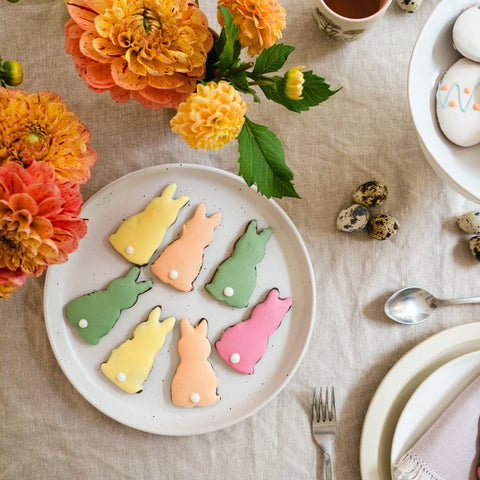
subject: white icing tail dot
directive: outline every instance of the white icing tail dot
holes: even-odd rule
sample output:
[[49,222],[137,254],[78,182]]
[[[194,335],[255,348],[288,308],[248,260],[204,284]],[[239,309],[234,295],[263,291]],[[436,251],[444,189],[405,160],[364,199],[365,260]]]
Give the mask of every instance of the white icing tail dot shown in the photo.
[[134,252],[134,247],[132,246],[128,246],[125,248],[125,252],[128,254],[133,254]]
[[236,364],[239,363],[240,359],[240,354],[236,353],[233,353],[230,357],[230,361],[232,364]]
[[85,319],[81,319],[78,324],[79,327],[83,329],[87,327],[88,325],[88,321]]
[[226,287],[223,292],[226,297],[230,297],[233,296],[234,292],[234,291],[232,287]]
[[197,393],[192,393],[190,396],[190,401],[193,403],[198,403],[200,400],[200,395]]
[[168,275],[170,279],[174,280],[178,278],[178,272],[175,270],[171,270]]
[[126,375],[123,373],[118,373],[117,378],[118,381],[121,382],[125,382],[126,380]]

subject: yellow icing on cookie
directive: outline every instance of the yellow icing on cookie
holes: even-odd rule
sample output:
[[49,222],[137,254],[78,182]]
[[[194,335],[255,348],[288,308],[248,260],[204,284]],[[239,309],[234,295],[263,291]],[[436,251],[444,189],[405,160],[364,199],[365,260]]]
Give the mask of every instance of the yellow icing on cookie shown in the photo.
[[175,288],[181,291],[187,292],[193,290],[193,282],[197,278],[203,262],[204,249],[210,244],[214,236],[214,229],[221,223],[222,213],[218,212],[209,217],[206,216],[206,206],[202,202],[197,208],[192,218],[184,224],[181,237],[165,248],[160,256],[151,266],[152,273],[165,283],[171,284]]
[[101,369],[106,376],[120,388],[129,393],[136,393],[142,391],[143,385],[151,371],[155,357],[164,344],[166,336],[173,328],[176,320],[175,317],[170,317],[159,323],[161,311],[161,307],[155,307],[150,313],[147,321],[140,323],[134,331],[133,338],[126,341],[113,350],[107,362],[101,365]]
[[163,190],[160,196],[153,199],[146,207],[143,211],[125,220],[114,234],[110,235],[109,240],[113,247],[130,262],[137,265],[143,265],[147,264],[151,257],[159,247],[168,228],[176,221],[179,210],[185,206],[189,200],[189,197],[184,196],[174,199],[173,198],[177,185],[173,182]]
[[181,337],[178,343],[178,350],[180,358],[180,362],[172,382],[171,389],[172,402],[178,406],[187,408],[194,407],[202,407],[215,404],[220,401],[220,397],[217,393],[217,378],[208,358],[211,352],[211,344],[207,337],[208,324],[206,319],[202,319],[194,328],[189,322],[188,319],[184,318],[180,321]]

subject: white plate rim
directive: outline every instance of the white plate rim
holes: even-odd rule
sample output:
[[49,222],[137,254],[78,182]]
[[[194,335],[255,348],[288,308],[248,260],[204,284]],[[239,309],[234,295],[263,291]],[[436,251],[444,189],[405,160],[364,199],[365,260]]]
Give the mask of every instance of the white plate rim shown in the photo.
[[[139,430],[154,434],[178,436],[202,434],[222,429],[235,424],[253,415],[266,405],[283,390],[298,368],[308,348],[314,325],[316,309],[316,286],[313,268],[308,252],[301,236],[293,222],[282,208],[273,200],[255,193],[258,197],[258,202],[263,203],[263,207],[277,215],[295,238],[307,271],[308,277],[305,282],[310,289],[309,294],[311,299],[310,316],[303,346],[290,371],[278,385],[274,392],[245,414],[219,424],[212,423],[208,428],[192,429],[186,432],[173,430],[161,431],[141,425],[136,425],[135,422],[127,421],[109,410],[107,406],[98,403],[91,393],[78,384],[78,378],[68,369],[62,355],[66,353],[60,351],[59,340],[49,320],[51,316],[48,294],[48,286],[54,275],[54,271],[59,268],[63,268],[66,264],[52,266],[47,269],[44,293],[44,312],[47,334],[56,359],[67,378],[77,391],[92,405],[106,415],[120,423]],[[137,174],[143,174],[151,172],[160,174],[164,171],[197,171],[223,177],[236,184],[241,189],[255,192],[255,188],[248,187],[241,178],[232,173],[214,167],[198,164],[176,163],[157,165],[137,170],[118,178],[106,185],[94,194],[84,203],[83,208],[93,203],[112,188],[123,182],[128,181]]]
[[373,396],[366,413],[361,434],[360,449],[360,467],[362,480],[390,480],[390,454],[394,430],[402,409],[412,394],[424,379],[443,364],[461,355],[480,349],[480,322],[474,322],[446,329],[424,340],[404,355],[389,371],[379,385]]
[[[417,388],[404,407],[397,423],[392,443],[391,456],[391,465],[393,473],[393,465],[405,452],[410,447],[405,444],[406,440],[412,441],[412,428],[417,429],[418,425],[423,423],[421,430],[416,430],[416,436],[420,437],[430,427],[432,423],[424,424],[426,415],[437,419],[450,402],[452,398],[458,396],[480,372],[480,349],[458,357],[444,364],[427,377]],[[432,389],[435,389],[435,396],[439,398],[431,405]],[[426,399],[429,401],[428,411],[425,411],[425,406],[420,403]],[[457,374],[452,378],[452,370]]]
[[[438,17],[446,16],[443,11],[448,9],[448,21],[453,21],[455,17],[461,10],[470,6],[475,2],[472,0],[442,0],[436,7],[424,24],[415,42],[409,62],[407,80],[407,95],[410,114],[416,130],[416,134],[425,157],[432,168],[439,177],[448,185],[466,198],[476,203],[480,203],[480,190],[475,191],[462,185],[457,173],[447,171],[446,167],[441,160],[437,160],[432,151],[432,147],[430,139],[424,134],[419,133],[422,129],[418,119],[417,110],[418,107],[414,101],[414,96],[413,73],[415,65],[419,62],[424,63],[421,58],[425,53],[426,49],[424,44],[431,41],[429,36],[431,28],[439,21]],[[432,81],[431,92],[436,88]],[[446,70],[437,72],[443,75]],[[433,114],[434,119],[436,120],[435,114]],[[443,139],[447,144],[448,140]],[[460,53],[457,58],[461,58]]]

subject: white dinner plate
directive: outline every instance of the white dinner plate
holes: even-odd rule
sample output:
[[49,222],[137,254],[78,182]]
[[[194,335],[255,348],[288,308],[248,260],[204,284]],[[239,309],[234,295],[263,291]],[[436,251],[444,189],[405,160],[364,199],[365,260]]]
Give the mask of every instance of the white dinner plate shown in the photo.
[[[229,426],[249,416],[264,406],[281,391],[296,370],[306,350],[313,326],[315,309],[315,283],[311,263],[303,242],[293,223],[276,203],[258,194],[235,175],[217,169],[197,165],[177,164],[158,166],[137,171],[111,183],[90,198],[83,206],[82,216],[88,219],[88,233],[66,264],[49,267],[46,278],[44,301],[45,319],[51,346],[62,369],[75,388],[95,407],[119,422],[137,429],[157,434],[188,435],[208,432]],[[123,311],[113,329],[94,346],[84,342],[63,315],[65,305],[78,296],[105,288],[114,278],[124,275],[133,266],[114,250],[107,240],[124,219],[139,212],[170,183],[177,183],[177,190],[174,196],[189,195],[190,201],[179,213],[176,223],[168,230],[159,251],[179,236],[183,224],[190,219],[199,203],[206,203],[208,217],[219,210],[223,212],[222,224],[216,229],[214,239],[204,252],[204,262],[192,292],[182,293],[161,282],[151,273],[149,265],[143,268],[138,280],[153,279],[153,288],[140,296],[134,307]],[[178,322],[184,316],[194,325],[202,318],[208,319],[208,337],[213,344],[210,360],[217,375],[220,403],[209,407],[185,409],[173,405],[170,398],[170,385],[179,361],[177,343],[180,336]],[[270,339],[266,354],[256,365],[254,375],[244,375],[237,372],[220,359],[213,345],[225,328],[248,318],[254,305],[263,300],[272,287],[278,288],[281,297],[293,297],[292,307]],[[171,316],[177,317],[177,326],[168,335],[164,346],[156,356],[154,366],[140,394],[129,394],[120,389],[105,377],[98,366],[108,358],[112,349],[130,337],[136,325],[147,318],[149,312],[156,305],[162,305],[162,319]],[[257,283],[247,308],[236,309],[214,299],[204,288],[223,259],[231,254],[234,243],[252,219],[257,219],[259,229],[271,226],[273,234],[267,243],[265,257],[257,266]],[[156,260],[158,252],[150,261]]]
[[443,365],[423,381],[410,398],[402,412],[398,421],[393,439],[391,454],[392,467],[421,437],[433,424],[446,409],[471,382],[480,375],[480,351],[475,351],[457,358]]
[[449,186],[470,200],[480,203],[480,145],[465,148],[454,145],[443,134],[439,127],[436,115],[436,100],[437,85],[446,72],[461,56],[452,46],[452,30],[454,22],[462,10],[474,4],[475,0],[442,0],[425,23],[418,37],[411,56],[408,75],[408,99],[410,110],[417,132],[422,149],[429,163],[440,178]]
[[362,480],[391,480],[390,460],[392,443],[395,430],[399,417],[408,400],[421,382],[442,365],[460,356],[480,349],[480,322],[475,322],[443,330],[422,342],[407,353],[394,365],[381,382],[372,399],[366,414],[362,431],[360,447],[360,466]]

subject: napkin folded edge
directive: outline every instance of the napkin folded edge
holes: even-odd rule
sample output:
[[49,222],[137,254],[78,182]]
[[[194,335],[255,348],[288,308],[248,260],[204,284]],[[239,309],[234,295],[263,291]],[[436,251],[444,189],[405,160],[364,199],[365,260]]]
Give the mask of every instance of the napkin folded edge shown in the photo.
[[426,464],[420,456],[411,451],[407,451],[398,461],[394,466],[394,480],[446,480],[443,476],[435,472],[430,466]]

